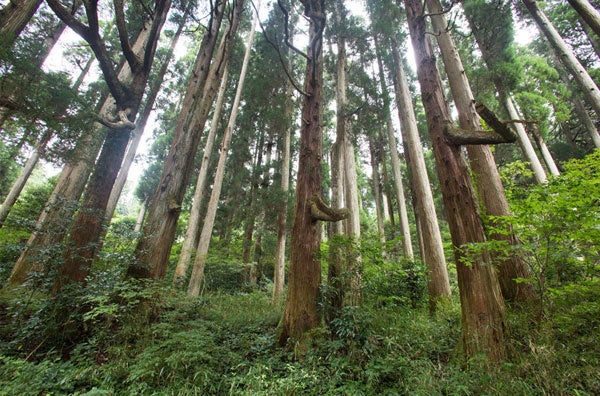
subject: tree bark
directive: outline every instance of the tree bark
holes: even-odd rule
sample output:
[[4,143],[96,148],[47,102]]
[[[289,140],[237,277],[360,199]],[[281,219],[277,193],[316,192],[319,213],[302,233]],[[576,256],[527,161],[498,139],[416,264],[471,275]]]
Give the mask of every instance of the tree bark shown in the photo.
[[301,136],[293,223],[291,232],[288,292],[279,338],[280,345],[285,345],[288,340],[300,341],[306,332],[319,326],[321,322],[317,307],[317,298],[321,281],[320,261],[316,254],[319,250],[321,231],[321,224],[312,216],[310,199],[315,196],[321,197],[322,116],[323,98],[323,82],[322,35],[325,25],[325,0],[303,0],[305,15],[310,20],[309,39],[304,88],[305,95],[303,99]]
[[218,203],[220,196],[229,146],[232,134],[235,127],[240,105],[241,96],[243,89],[252,47],[256,25],[259,17],[257,15],[254,20],[247,40],[245,53],[239,78],[236,92],[228,124],[224,131],[220,154],[214,179],[211,195],[199,240],[196,254],[188,288],[188,295],[195,298],[199,295],[203,280],[205,266],[217,209]]
[[423,261],[427,267],[428,277],[429,306],[431,310],[435,310],[438,301],[445,299],[451,295],[448,273],[444,254],[443,245],[425,161],[422,146],[419,135],[408,84],[397,45],[392,44],[392,52],[394,59],[394,83],[402,136],[411,162],[412,174],[412,187],[416,200],[416,210],[423,242]]
[[[380,180],[378,159],[376,153],[374,139],[369,135],[369,147],[372,172],[372,189],[375,200],[376,215],[377,221],[377,228],[380,242],[383,246],[386,240],[384,227],[382,202],[381,197],[381,184]],[[381,252],[385,255],[385,251]]]
[[[426,0],[432,23],[441,52],[452,94],[458,113],[460,128],[471,130],[482,130],[482,126],[475,108],[475,101],[459,55],[453,40],[448,31],[447,23],[443,13],[443,8],[439,0]],[[469,160],[475,181],[476,189],[486,215],[495,217],[500,216],[504,217],[511,216],[509,206],[491,150],[488,145],[468,145],[467,149]],[[536,291],[530,283],[520,282],[520,279],[530,277],[528,266],[523,257],[517,253],[511,253],[509,258],[498,263],[499,278],[503,296],[508,300],[526,302],[536,300]],[[504,235],[496,234],[487,237],[506,243],[508,248],[518,247],[520,243],[514,232],[510,232]]]
[[589,1],[585,0],[567,0],[571,6],[575,9],[582,18],[590,27],[594,31],[596,35],[600,36],[600,13],[591,5]]
[[551,175],[556,176],[560,175],[560,172],[544,140],[535,127],[531,128],[531,133],[533,137],[545,163],[547,168]]
[[205,32],[185,94],[180,115],[177,121],[172,144],[169,150],[158,186],[150,203],[146,220],[135,253],[135,259],[128,268],[127,274],[132,277],[160,279],[164,277],[174,237],[183,199],[193,168],[193,162],[205,123],[224,70],[225,59],[229,57],[231,42],[237,30],[243,1],[237,2],[234,17],[220,44],[211,67],[210,61],[217,41],[218,33],[224,11],[225,1],[219,1],[213,6],[210,28]]
[[589,103],[592,107],[598,116],[600,116],[600,91],[596,84],[585,69],[577,59],[571,50],[564,41],[538,5],[538,2],[534,0],[521,0],[530,13],[538,26],[556,52],[559,59],[577,82]]
[[0,34],[1,46],[7,48],[11,47],[35,13],[41,3],[41,0],[12,0],[0,10]]
[[[454,248],[460,294],[462,317],[462,338],[464,351],[469,358],[481,353],[496,362],[506,357],[504,341],[504,326],[505,309],[496,275],[489,252],[484,247],[486,240],[483,224],[479,215],[478,205],[465,160],[459,147],[448,145],[443,133],[444,123],[450,120],[450,112],[443,96],[443,90],[430,39],[426,34],[426,26],[423,14],[423,3],[419,0],[405,0],[405,5],[413,47],[415,51],[423,102],[426,113],[428,129],[431,139]],[[474,250],[468,247],[472,244],[476,244],[480,247]]]

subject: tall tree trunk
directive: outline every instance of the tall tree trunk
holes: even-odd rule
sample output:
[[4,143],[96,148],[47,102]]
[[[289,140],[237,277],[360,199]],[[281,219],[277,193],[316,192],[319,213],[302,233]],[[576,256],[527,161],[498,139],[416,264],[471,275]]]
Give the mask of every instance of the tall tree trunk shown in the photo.
[[[393,192],[392,194],[391,184],[389,181],[389,174],[387,168],[387,162],[386,158],[382,155],[382,178],[385,198],[384,205],[387,209],[388,214],[392,231],[392,240],[395,236],[395,225],[394,206],[392,200]],[[386,142],[384,137],[380,129],[379,134],[379,148],[381,152],[385,152],[385,148]]]
[[[439,0],[426,0],[432,23],[441,52],[452,94],[458,113],[460,127],[466,130],[482,130],[482,126],[476,110],[474,98],[459,55],[452,37],[450,36],[442,5]],[[486,214],[493,217],[500,216],[505,217],[511,215],[508,203],[494,159],[493,155],[488,145],[468,145],[467,149],[469,160],[477,188],[477,192]],[[534,300],[536,296],[535,290],[530,283],[520,282],[521,279],[530,277],[529,269],[523,257],[519,254],[512,253],[509,258],[498,263],[498,267],[501,290],[505,299],[524,302]],[[512,231],[504,235],[496,234],[487,236],[499,241],[504,242],[511,248],[520,246],[519,240]]]
[[235,2],[234,16],[222,40],[212,65],[210,61],[217,41],[218,33],[224,11],[225,1],[220,1],[214,4],[209,29],[204,35],[185,94],[180,115],[177,121],[172,144],[169,150],[158,186],[150,203],[146,220],[135,253],[136,259],[128,268],[128,276],[159,279],[164,277],[174,237],[183,199],[193,168],[193,162],[205,123],[224,70],[225,61],[229,56],[231,44],[239,23],[244,1]]
[[292,118],[293,106],[293,102],[292,98],[293,92],[293,86],[288,80],[286,100],[283,117],[286,122],[286,128],[284,132],[283,143],[281,150],[282,154],[281,169],[281,189],[283,198],[280,206],[278,210],[277,225],[277,238],[275,256],[275,261],[273,295],[273,303],[279,302],[283,294],[285,283],[285,253],[287,217],[290,166],[291,154],[291,136],[294,125]]
[[394,85],[403,141],[407,149],[408,155],[411,160],[412,178],[412,189],[416,198],[416,210],[423,242],[423,260],[427,268],[428,276],[429,305],[431,310],[435,309],[438,301],[449,297],[451,293],[442,240],[435,208],[422,146],[419,135],[408,84],[397,45],[393,43],[392,47],[394,62]]
[[592,30],[591,28],[584,20],[580,19],[579,21],[582,29],[586,35],[597,57],[600,58],[600,36],[596,35]]
[[0,10],[0,33],[1,47],[10,48],[35,13],[41,2],[41,0],[12,0]]
[[[43,251],[51,251],[53,256],[59,251],[58,247],[63,240],[79,202],[107,132],[104,126],[99,123],[94,123],[91,128],[80,137],[59,177],[58,181],[45,207],[37,221],[35,228],[30,236],[25,248],[15,264],[9,280],[10,284],[22,284],[31,270],[41,271],[45,265],[53,259],[47,255],[39,255]],[[101,101],[99,112],[100,118],[109,119],[117,112],[117,105],[113,98],[105,96]],[[132,47],[132,51],[139,56],[144,49],[151,30],[146,28],[141,31]],[[124,85],[128,85],[135,79],[131,70],[128,66],[124,66],[119,71],[117,77]]]
[[223,75],[217,98],[209,132],[207,136],[194,194],[187,227],[179,259],[174,273],[173,282],[174,286],[180,285],[187,274],[188,268],[195,254],[201,219],[201,211],[209,166],[215,139],[220,119],[224,101],[228,78],[228,65],[226,65]]
[[479,215],[478,206],[466,163],[459,146],[449,145],[444,134],[444,123],[450,121],[450,112],[443,96],[443,90],[430,39],[426,34],[426,25],[423,13],[424,8],[421,0],[405,0],[405,4],[410,33],[418,67],[418,74],[429,132],[431,139],[454,248],[460,295],[462,316],[462,343],[467,356],[471,357],[481,353],[496,361],[504,359],[506,352],[504,341],[504,325],[505,309],[499,285],[489,252],[485,249],[472,251],[467,247],[471,244],[484,244],[486,240],[483,224]]
[[394,131],[391,119],[386,120],[386,127],[388,135],[388,140],[392,164],[392,170],[394,177],[394,186],[397,200],[400,226],[402,237],[403,254],[406,259],[413,260],[414,256],[408,219],[408,214],[402,181],[402,177]]
[[201,233],[188,288],[188,295],[196,298],[199,294],[203,280],[204,273],[204,269],[208,252],[218,204],[220,196],[229,146],[233,130],[235,127],[240,105],[241,96],[243,89],[253,42],[256,25],[259,17],[257,15],[254,20],[247,40],[245,53],[239,78],[236,92],[228,124],[224,131],[219,159],[213,183],[213,187]]
[[141,231],[145,216],[146,213],[147,203],[145,200],[141,205],[136,222],[134,229],[134,233],[138,233]]
[[[373,139],[373,137],[369,136],[369,147],[372,171],[372,189],[375,200],[377,227],[379,238],[379,240],[382,244],[386,243],[383,216],[383,212],[381,196],[381,186],[378,160]],[[386,254],[384,250],[382,254]]]
[[321,225],[311,212],[311,204],[316,197],[321,198],[322,117],[323,97],[323,82],[322,35],[326,18],[324,0],[303,0],[305,15],[310,20],[309,35],[309,44],[305,76],[300,148],[293,224],[291,232],[288,292],[279,338],[280,345],[285,345],[288,340],[300,341],[306,332],[319,326],[321,322],[317,307],[317,300],[321,278],[321,265],[316,253],[320,250]]
[[600,13],[591,5],[589,1],[585,0],[567,0],[572,7],[577,11],[582,18],[592,29],[596,34],[596,35],[600,36]]
[[578,60],[540,8],[537,1],[533,0],[521,0],[529,11],[539,28],[546,37],[557,54],[559,59],[577,82],[589,103],[592,107],[598,116],[600,116],[600,91],[597,86],[588,73]]
[[[335,2],[333,15],[339,27],[337,34],[337,67],[336,102],[336,160],[337,174],[336,181],[339,185],[336,190],[338,195],[335,199],[334,207],[346,206],[350,211],[350,216],[345,220],[343,232],[354,244],[358,244],[360,237],[360,217],[358,201],[358,190],[354,148],[350,139],[351,127],[350,117],[348,113],[347,84],[347,76],[346,33],[343,27],[346,19],[345,15],[346,11],[342,2]],[[343,295],[344,305],[357,305],[360,298],[361,280],[360,258],[354,250],[354,246],[349,248],[351,254],[345,255],[346,263],[340,263],[342,276],[347,282],[335,282],[346,290],[338,290],[339,296]],[[335,226],[336,233],[340,231],[339,226]],[[334,245],[333,249],[340,249]]]

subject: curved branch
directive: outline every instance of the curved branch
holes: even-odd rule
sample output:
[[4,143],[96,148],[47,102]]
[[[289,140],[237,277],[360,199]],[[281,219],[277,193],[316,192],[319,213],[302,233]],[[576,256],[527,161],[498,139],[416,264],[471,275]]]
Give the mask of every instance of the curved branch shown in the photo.
[[513,140],[507,139],[494,131],[474,130],[467,130],[454,127],[449,121],[444,127],[444,133],[447,138],[449,144],[458,146],[459,145],[488,145],[506,143],[512,143],[517,140],[515,136]]
[[101,124],[111,129],[118,130],[120,129],[129,131],[135,129],[136,127],[135,123],[131,122],[128,118],[128,114],[131,112],[129,108],[128,110],[123,110],[118,112],[118,116],[119,120],[115,121],[108,120],[98,116],[96,120]]
[[307,200],[310,205],[312,220],[319,220],[323,221],[336,222],[348,218],[349,214],[349,210],[346,208],[338,209],[334,209],[327,206],[322,200],[320,196],[315,195]]

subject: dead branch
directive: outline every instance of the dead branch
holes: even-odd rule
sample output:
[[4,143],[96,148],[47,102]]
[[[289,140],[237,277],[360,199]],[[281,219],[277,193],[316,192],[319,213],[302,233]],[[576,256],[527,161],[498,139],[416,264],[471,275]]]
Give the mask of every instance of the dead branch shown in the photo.
[[335,209],[331,208],[325,204],[322,200],[320,196],[315,195],[307,200],[310,205],[312,220],[317,220],[333,222],[339,221],[345,219],[349,216],[349,210],[346,208],[339,209]]

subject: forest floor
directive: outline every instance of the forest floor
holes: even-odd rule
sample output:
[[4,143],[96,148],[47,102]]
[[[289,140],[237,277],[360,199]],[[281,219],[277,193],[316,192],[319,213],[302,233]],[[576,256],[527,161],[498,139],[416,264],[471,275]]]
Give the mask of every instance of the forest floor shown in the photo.
[[[38,315],[48,315],[48,306],[36,306],[34,295],[26,302],[4,291],[1,298],[0,338],[0,395],[374,395],[587,395],[600,394],[600,284],[596,282],[571,290],[565,289],[554,297],[552,312],[539,324],[527,313],[511,314],[508,319],[510,331],[509,358],[505,363],[491,365],[481,356],[465,361],[460,354],[460,310],[457,302],[450,302],[434,315],[429,315],[425,301],[411,303],[389,300],[370,301],[360,308],[347,308],[328,328],[314,330],[310,342],[281,349],[276,344],[276,335],[282,307],[272,305],[268,291],[252,291],[234,294],[209,293],[193,301],[178,292],[164,288],[151,290],[122,287],[118,299],[91,299],[81,327],[71,330],[63,328],[60,334]],[[28,319],[16,320],[16,314],[27,304]],[[152,303],[150,309],[147,302],[150,295]]]

